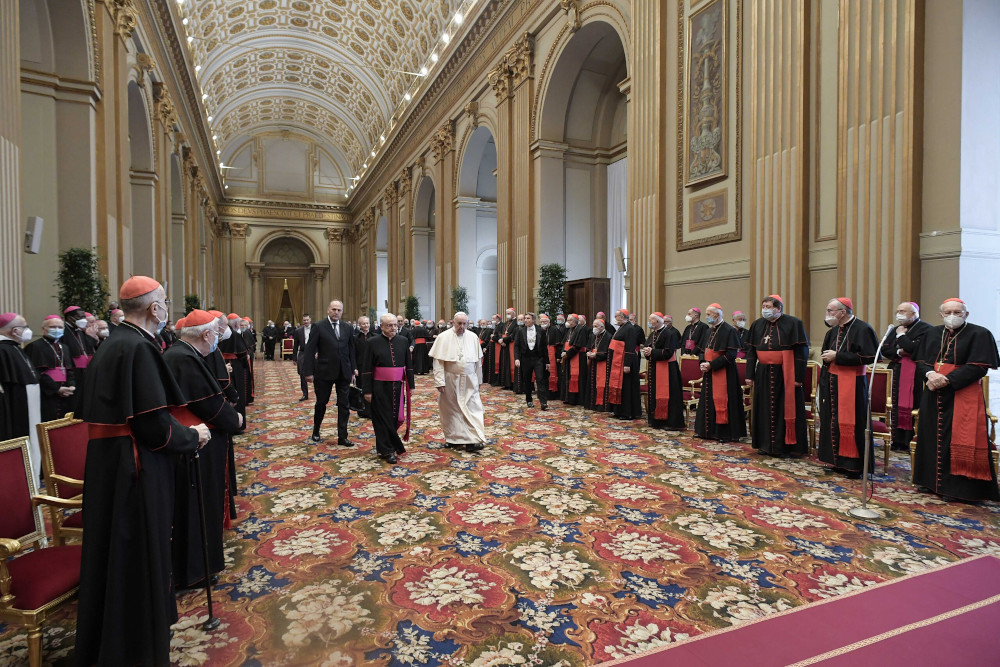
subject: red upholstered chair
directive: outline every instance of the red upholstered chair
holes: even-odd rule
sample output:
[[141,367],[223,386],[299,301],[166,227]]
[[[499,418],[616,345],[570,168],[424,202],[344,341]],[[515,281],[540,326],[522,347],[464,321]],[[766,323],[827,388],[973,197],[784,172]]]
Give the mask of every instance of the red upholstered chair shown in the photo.
[[697,409],[697,405],[699,398],[702,379],[702,373],[700,369],[700,361],[698,357],[694,355],[681,355],[679,362],[680,366],[682,389],[683,387],[683,397],[686,421],[690,420],[690,414]]
[[281,346],[282,358],[283,360],[287,360],[292,358],[294,347],[294,342],[292,338],[283,338],[282,341],[282,348]]
[[[73,418],[73,413],[68,413],[65,418],[37,424],[38,438],[42,453],[44,475],[48,494],[61,499],[75,499],[82,498],[83,482],[88,438],[87,425],[81,420]],[[53,539],[57,545],[65,544],[67,538],[82,538],[82,512],[68,513],[62,508],[50,505],[49,510],[51,519]]]
[[41,666],[41,626],[47,614],[76,595],[80,576],[81,545],[43,547],[46,534],[35,505],[51,504],[66,508],[82,506],[80,499],[69,500],[35,495],[36,489],[29,462],[29,442],[27,437],[0,442],[0,526],[0,621],[26,626],[28,632],[29,666]]
[[[882,443],[884,466],[884,471],[888,470],[892,436],[892,422],[891,418],[892,404],[892,370],[888,368],[875,368],[873,381],[871,394],[872,428],[873,437],[880,439]],[[872,382],[872,371],[870,369],[866,375],[866,382]]]

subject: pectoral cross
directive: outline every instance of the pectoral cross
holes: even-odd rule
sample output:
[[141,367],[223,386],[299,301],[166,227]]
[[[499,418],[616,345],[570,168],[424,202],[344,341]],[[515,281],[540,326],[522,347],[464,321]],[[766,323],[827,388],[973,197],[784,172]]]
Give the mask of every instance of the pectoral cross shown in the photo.
[[770,343],[771,335],[769,334],[765,336],[764,336],[762,340],[762,343],[766,345]]

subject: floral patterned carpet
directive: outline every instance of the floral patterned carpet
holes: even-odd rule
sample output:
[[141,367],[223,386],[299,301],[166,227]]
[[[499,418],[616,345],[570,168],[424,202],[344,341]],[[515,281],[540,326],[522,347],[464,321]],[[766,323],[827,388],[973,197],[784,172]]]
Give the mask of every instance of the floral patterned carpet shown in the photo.
[[[222,627],[208,635],[199,628],[206,616],[203,591],[179,596],[180,623],[174,628],[172,662],[183,666],[362,665],[425,666],[588,665],[619,658],[974,555],[1000,552],[1000,505],[947,504],[908,485],[909,460],[895,453],[889,477],[880,477],[872,506],[881,519],[863,523],[847,513],[858,501],[859,483],[829,473],[812,461],[761,457],[747,445],[707,442],[551,402],[549,411],[526,410],[522,398],[493,387],[482,388],[491,445],[478,455],[446,449],[437,423],[436,396],[429,377],[417,378],[412,445],[394,468],[374,457],[371,425],[351,418],[352,450],[335,446],[335,420],[327,419],[324,445],[309,444],[312,402],[298,403],[298,380],[291,362],[257,362],[263,385],[251,410],[251,430],[236,443],[241,487],[240,520],[227,541],[228,568],[214,591]],[[45,661],[61,664],[71,655],[75,610],[71,605],[45,626]],[[25,664],[25,636],[20,629],[0,624],[0,665]]]

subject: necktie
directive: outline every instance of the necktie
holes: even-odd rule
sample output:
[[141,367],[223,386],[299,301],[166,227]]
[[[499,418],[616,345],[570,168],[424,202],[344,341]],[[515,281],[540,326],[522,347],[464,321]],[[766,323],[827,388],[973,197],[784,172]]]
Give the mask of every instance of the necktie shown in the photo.
[[334,332],[337,339],[339,342],[339,320],[338,322],[334,322],[332,323]]

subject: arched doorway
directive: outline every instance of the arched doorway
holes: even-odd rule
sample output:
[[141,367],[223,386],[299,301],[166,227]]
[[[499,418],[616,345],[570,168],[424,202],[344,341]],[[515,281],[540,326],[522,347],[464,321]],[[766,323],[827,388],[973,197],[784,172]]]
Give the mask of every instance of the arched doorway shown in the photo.
[[388,249],[388,223],[386,217],[381,215],[376,231],[375,259],[376,265],[376,313],[380,316],[388,311],[387,303],[389,282]]
[[542,192],[559,193],[564,195],[543,198],[538,218],[540,226],[539,243],[541,263],[557,262],[566,266],[568,280],[607,276],[611,281],[611,311],[625,306],[624,276],[616,270],[614,255],[616,246],[627,256],[627,100],[618,85],[628,77],[625,49],[619,36],[611,24],[597,21],[584,26],[572,36],[559,55],[549,77],[540,112],[538,130],[539,145],[534,156]]
[[154,231],[155,211],[155,189],[156,175],[153,169],[153,156],[152,137],[149,120],[150,116],[144,94],[137,82],[133,80],[128,83],[128,122],[130,157],[131,224],[123,227],[122,252],[125,264],[123,272],[127,275],[133,273],[133,267],[143,267],[148,271],[157,266],[158,250]]
[[421,312],[424,318],[441,318],[441,314],[437,313],[436,292],[435,237],[435,187],[430,177],[424,176],[418,187],[414,205],[412,234],[413,238],[414,281],[413,292],[419,299]]
[[[326,314],[313,312],[310,305],[318,303],[310,265],[315,262],[315,254],[308,244],[301,239],[290,236],[279,236],[266,243],[260,253],[259,262],[263,264],[261,268],[261,278],[263,282],[262,308],[263,322],[269,319],[277,321],[288,319],[294,323],[300,322],[303,314],[309,314],[316,319]],[[286,309],[291,309],[291,316],[287,314]]]
[[[497,151],[493,135],[487,127],[481,126],[474,131],[469,140],[460,167],[456,205],[457,245],[456,257],[479,257],[476,265],[460,260],[458,282],[469,290],[469,315],[473,320],[491,316],[497,308],[496,272],[497,230]],[[492,253],[492,280],[482,273],[482,265]]]

